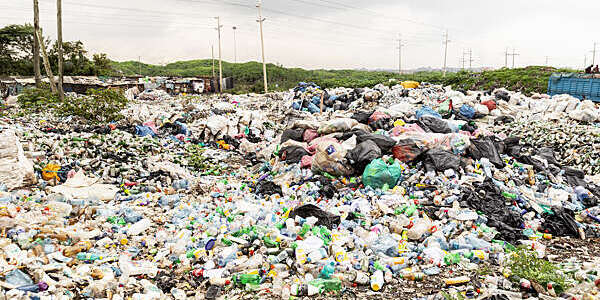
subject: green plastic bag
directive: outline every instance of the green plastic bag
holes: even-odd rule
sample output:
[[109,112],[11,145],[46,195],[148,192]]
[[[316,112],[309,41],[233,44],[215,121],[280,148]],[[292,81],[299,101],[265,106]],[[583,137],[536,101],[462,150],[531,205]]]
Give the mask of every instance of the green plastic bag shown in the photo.
[[438,113],[441,115],[446,115],[450,113],[452,109],[451,104],[451,100],[449,99],[440,104],[440,105],[438,109]]
[[386,185],[390,188],[395,187],[397,183],[402,177],[402,168],[399,163],[395,161],[391,164],[388,164],[379,158],[372,161],[365,169],[363,173],[362,179],[365,186],[369,186],[373,188],[382,188]]

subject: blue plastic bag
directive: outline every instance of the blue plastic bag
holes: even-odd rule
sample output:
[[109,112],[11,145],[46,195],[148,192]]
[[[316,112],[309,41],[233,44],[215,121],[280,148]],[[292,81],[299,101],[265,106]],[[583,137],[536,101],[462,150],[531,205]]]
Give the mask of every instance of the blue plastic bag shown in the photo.
[[475,113],[475,109],[472,107],[466,104],[463,104],[459,110],[460,115],[464,116],[466,118],[471,119],[474,117]]
[[317,105],[317,106],[320,105],[321,99],[319,96],[313,96],[313,98],[311,100],[312,104]]
[[309,112],[314,113],[312,114],[320,112],[320,108],[314,104],[312,103],[311,102],[308,106],[308,108]]
[[143,136],[141,137],[148,136],[155,137],[156,135],[152,129],[153,128],[151,128],[147,126],[142,126],[136,125],[135,127],[135,131],[136,135]]
[[442,118],[442,116],[437,112],[430,107],[426,106],[422,106],[421,109],[417,110],[415,113],[417,119],[419,119],[424,116],[427,115],[432,116],[438,118]]
[[175,125],[179,126],[179,134],[182,134],[186,136],[190,135],[191,133],[187,126],[184,124],[176,120]]

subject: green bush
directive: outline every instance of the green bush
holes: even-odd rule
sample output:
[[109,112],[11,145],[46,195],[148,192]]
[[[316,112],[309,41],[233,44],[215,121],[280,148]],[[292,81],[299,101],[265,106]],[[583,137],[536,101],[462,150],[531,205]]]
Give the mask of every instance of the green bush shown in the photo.
[[48,84],[42,84],[41,88],[28,88],[23,91],[18,97],[17,101],[21,108],[30,110],[37,111],[45,110],[49,108],[54,108],[58,105],[59,101],[57,93],[52,93]]
[[80,95],[73,97],[67,97],[64,102],[60,105],[60,115],[65,116],[75,116],[80,117],[92,123],[103,123],[116,121],[122,118],[120,111],[126,107],[128,103],[128,99],[126,98],[121,90],[103,89],[89,89],[86,95]]
[[565,274],[560,273],[559,267],[546,260],[538,258],[536,252],[522,249],[515,252],[510,256],[509,266],[511,273],[521,278],[524,278],[537,283],[545,287],[548,283],[552,282],[557,293],[558,294],[562,292],[568,288],[567,280]]

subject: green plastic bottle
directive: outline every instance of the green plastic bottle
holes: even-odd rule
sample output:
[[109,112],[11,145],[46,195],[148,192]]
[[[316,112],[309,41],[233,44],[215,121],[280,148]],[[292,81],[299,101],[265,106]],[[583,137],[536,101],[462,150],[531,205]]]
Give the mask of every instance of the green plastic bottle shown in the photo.
[[379,260],[374,263],[373,267],[377,270],[385,271],[386,268],[384,264],[382,264]]
[[504,192],[502,192],[502,195],[507,198],[514,200],[517,198],[517,195],[512,193]]
[[444,256],[444,263],[447,265],[459,264],[461,258],[459,253],[450,253]]
[[303,237],[309,230],[310,232],[310,227],[309,225],[305,223],[302,227],[299,233],[299,235]]
[[404,213],[405,213],[406,216],[410,217],[416,212],[417,208],[415,205],[410,205],[412,206],[407,207]]
[[274,241],[269,237],[268,236],[264,236],[262,240],[267,248],[275,248],[279,247],[279,243],[278,243]]
[[261,281],[261,277],[259,275],[255,274],[234,274],[232,280],[234,283],[239,285],[252,284],[258,285]]
[[340,279],[338,278],[334,278],[326,279],[322,278],[318,278],[313,280],[312,280],[307,284],[317,287],[321,293],[326,292],[335,292],[340,291],[342,287],[342,283]]

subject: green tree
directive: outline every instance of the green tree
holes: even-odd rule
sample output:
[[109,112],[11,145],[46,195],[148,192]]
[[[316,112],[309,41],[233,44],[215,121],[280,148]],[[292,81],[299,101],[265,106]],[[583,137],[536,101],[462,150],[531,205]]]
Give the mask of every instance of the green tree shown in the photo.
[[93,62],[95,69],[95,75],[101,75],[106,76],[111,75],[114,73],[114,69],[112,68],[111,61],[107,58],[107,54],[103,53],[99,53],[101,54],[94,54],[93,57]]
[[31,60],[33,56],[33,27],[30,23],[23,25],[9,25],[3,28],[0,28],[0,74],[8,75],[13,74],[27,74],[32,73],[33,69]]

